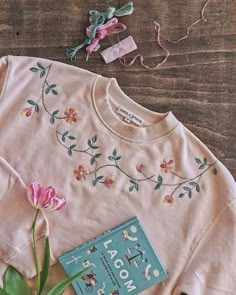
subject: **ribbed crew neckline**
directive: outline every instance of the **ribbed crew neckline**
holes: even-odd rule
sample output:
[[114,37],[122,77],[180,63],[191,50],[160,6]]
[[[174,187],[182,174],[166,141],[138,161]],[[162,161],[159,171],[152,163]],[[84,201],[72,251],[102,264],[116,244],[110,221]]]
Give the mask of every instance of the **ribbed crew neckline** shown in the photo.
[[[163,137],[176,128],[179,123],[178,119],[174,115],[171,111],[164,113],[160,113],[152,111],[138,104],[127,95],[123,91],[120,87],[116,79],[117,78],[107,78],[99,75],[94,84],[92,95],[93,104],[99,118],[108,129],[117,135],[129,141],[143,142]],[[127,123],[118,115],[117,110],[120,107],[124,108],[145,120],[143,126],[135,126],[129,123]],[[145,126],[145,122],[148,122],[147,126]]]

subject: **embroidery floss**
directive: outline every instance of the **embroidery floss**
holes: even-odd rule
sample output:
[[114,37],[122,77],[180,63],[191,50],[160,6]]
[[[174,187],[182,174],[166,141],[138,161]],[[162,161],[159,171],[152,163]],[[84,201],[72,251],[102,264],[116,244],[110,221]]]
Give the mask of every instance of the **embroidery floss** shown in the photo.
[[[101,26],[97,29],[97,35],[96,37],[86,49],[86,50],[90,55],[92,52],[96,52],[100,47],[99,42],[107,36],[113,35],[126,30],[127,29],[126,26],[121,23],[118,23],[118,19],[114,17],[105,24]],[[93,27],[91,24],[87,29],[87,36],[89,37],[92,32],[93,28]]]
[[125,5],[118,9],[117,9],[113,7],[109,7],[106,11],[107,12],[100,12],[96,10],[92,10],[88,13],[90,14],[89,21],[90,23],[93,27],[91,34],[84,42],[75,47],[66,49],[66,53],[67,57],[71,59],[71,61],[75,61],[77,52],[85,46],[91,44],[94,39],[95,39],[98,28],[104,24],[107,19],[110,19],[115,16],[119,16],[118,17],[132,14],[134,9],[133,6],[133,2],[129,2],[129,3]]

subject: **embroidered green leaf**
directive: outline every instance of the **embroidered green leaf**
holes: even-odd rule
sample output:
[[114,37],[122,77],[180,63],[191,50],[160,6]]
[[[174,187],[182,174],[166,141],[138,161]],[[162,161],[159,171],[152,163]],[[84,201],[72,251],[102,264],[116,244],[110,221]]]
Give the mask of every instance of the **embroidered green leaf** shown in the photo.
[[39,69],[34,67],[33,67],[29,69],[31,70],[30,71],[34,72],[38,72]]
[[93,148],[92,147],[92,143],[90,139],[89,138],[88,143],[89,147]]
[[39,68],[43,69],[41,70],[45,70],[45,69],[39,62],[37,64]]
[[132,192],[134,188],[134,185],[129,187],[129,192]]
[[190,188],[188,187],[183,187],[184,190],[188,192],[189,199],[190,198],[192,197],[192,192]]
[[96,186],[97,182],[97,180],[95,178],[93,181],[93,186]]
[[117,161],[121,159],[121,156],[119,156],[114,159],[117,160]]
[[188,192],[192,190],[188,187],[183,187],[184,190]]
[[217,175],[218,172],[216,168],[213,169],[213,174],[216,175]]
[[199,192],[200,192],[200,187],[198,183],[196,186],[196,191]]
[[55,119],[54,116],[51,116],[50,120],[51,124],[54,124],[55,123]]
[[199,164],[203,163],[202,162],[199,158],[195,158],[195,161]]
[[96,179],[97,183],[98,181],[99,183],[100,179],[101,181],[104,176],[98,176]]
[[113,154],[114,157],[116,157],[117,153],[116,149],[114,149]]
[[181,198],[185,197],[184,196],[184,193],[180,193],[178,197]]
[[157,184],[154,189],[156,189],[154,190],[160,189],[160,188],[162,184],[161,183],[157,183]]
[[134,184],[136,191],[139,191],[139,184],[137,183]]
[[28,103],[34,106],[38,104],[34,101],[32,100],[31,100],[27,100]]
[[75,140],[76,138],[72,136],[68,136],[69,139],[71,140]]
[[97,154],[96,155],[95,153],[94,158],[99,158],[101,155],[101,153]]
[[207,160],[204,156],[203,162],[206,164],[207,164]]
[[189,184],[193,186],[197,186],[198,184],[195,182],[189,182]]
[[67,134],[70,132],[68,131],[67,131],[63,133],[62,136],[62,141],[65,142]]
[[136,184],[136,181],[132,179],[130,181],[129,179],[130,183],[135,184]]
[[44,71],[43,69],[40,74],[40,78],[42,78],[46,73],[45,69]]
[[50,91],[50,87],[47,87],[45,91],[45,94],[48,94]]
[[35,104],[35,111],[38,112],[39,112],[39,105],[37,104]]
[[108,158],[110,161],[114,161],[115,160],[114,157],[110,156],[108,156]]
[[202,163],[199,167],[199,169],[204,169],[206,165],[205,162],[203,165]]
[[92,142],[95,143],[97,139],[97,135],[94,135],[92,139]]
[[52,89],[52,93],[55,95],[58,95],[58,92],[54,89]]
[[90,164],[93,165],[95,162],[95,157],[92,157],[90,160]]
[[158,178],[159,183],[162,184],[163,180],[162,176],[159,175]]
[[71,157],[73,149],[77,146],[75,145],[71,145],[68,150],[68,153]]
[[59,110],[57,110],[53,112],[52,115],[55,116],[59,113]]
[[50,87],[51,89],[56,87],[58,85],[55,84],[54,84],[50,85]]

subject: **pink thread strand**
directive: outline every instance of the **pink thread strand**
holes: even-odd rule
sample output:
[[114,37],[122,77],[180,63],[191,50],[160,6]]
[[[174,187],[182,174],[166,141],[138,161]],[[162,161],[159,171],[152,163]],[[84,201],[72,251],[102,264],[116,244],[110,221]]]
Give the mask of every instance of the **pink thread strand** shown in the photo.
[[[184,36],[177,40],[172,41],[164,37],[160,34],[160,25],[158,22],[154,21],[155,26],[155,30],[157,34],[157,42],[160,47],[166,52],[166,55],[163,60],[154,67],[148,67],[150,66],[144,64],[144,58],[142,54],[139,54],[134,57],[129,63],[127,63],[125,58],[120,56],[119,60],[121,64],[127,67],[128,67],[134,64],[137,58],[141,59],[140,60],[140,64],[144,67],[150,70],[155,70],[157,69],[165,63],[170,55],[170,54],[169,50],[164,47],[161,43],[160,37],[165,40],[171,43],[177,43],[189,37],[190,29],[201,21],[207,21],[206,17],[204,15],[206,8],[211,0],[207,0],[201,10],[201,18],[189,25],[186,30],[186,34]],[[119,43],[120,41],[119,37],[118,35]]]

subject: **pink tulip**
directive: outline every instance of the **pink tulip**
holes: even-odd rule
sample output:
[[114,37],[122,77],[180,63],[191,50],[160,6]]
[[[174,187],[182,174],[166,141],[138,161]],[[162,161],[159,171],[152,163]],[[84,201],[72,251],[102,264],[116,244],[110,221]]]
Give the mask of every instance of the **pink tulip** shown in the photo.
[[50,186],[46,187],[42,187],[38,182],[33,182],[28,186],[27,191],[27,196],[29,201],[35,208],[48,211],[54,211],[62,209],[66,204],[67,200],[65,198],[57,196],[56,192],[54,188]]

